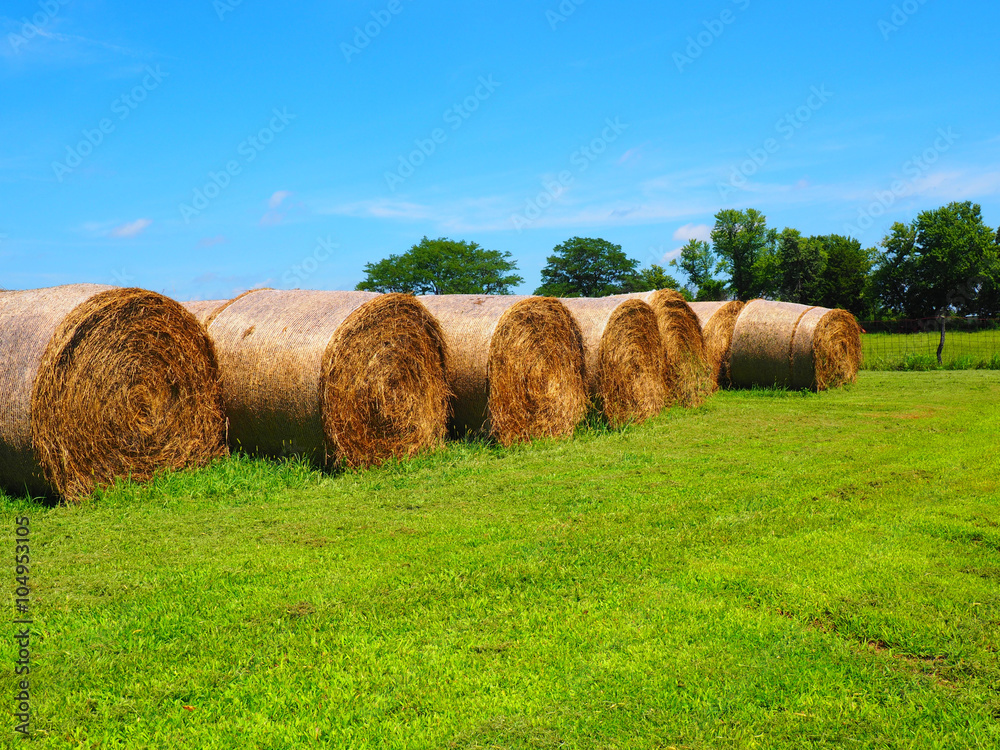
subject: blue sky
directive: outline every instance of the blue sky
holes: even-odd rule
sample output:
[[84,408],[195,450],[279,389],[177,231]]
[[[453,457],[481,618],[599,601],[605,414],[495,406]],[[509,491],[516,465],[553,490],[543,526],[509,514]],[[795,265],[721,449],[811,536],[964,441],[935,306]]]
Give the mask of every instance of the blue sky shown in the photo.
[[491,4],[402,0],[278,3],[261,0],[184,0],[172,3],[7,0],[0,28],[0,287],[26,288],[84,281],[142,286],[186,299],[227,297],[253,286],[349,289],[362,279],[364,263],[404,251],[425,236],[470,240],[514,255],[530,293],[552,248],[573,235],[604,237],[646,265],[669,260],[689,237],[705,238],[718,209],[756,207],[779,229],[789,225],[809,234],[850,233],[871,247],[893,223],[954,200],[978,201],[990,226],[1000,225],[1000,107],[994,85],[1000,66],[1000,7],[996,2],[721,0],[697,3],[530,0]]

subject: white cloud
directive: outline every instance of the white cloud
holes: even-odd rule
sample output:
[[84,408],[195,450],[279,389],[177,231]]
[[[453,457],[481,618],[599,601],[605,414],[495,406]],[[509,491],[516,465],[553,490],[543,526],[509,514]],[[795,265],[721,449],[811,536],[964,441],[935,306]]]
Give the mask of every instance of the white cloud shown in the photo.
[[280,225],[284,219],[284,214],[280,213],[276,211],[270,210],[263,215],[260,220],[259,225],[263,227]]
[[956,171],[931,173],[914,182],[910,195],[931,197],[943,200],[960,200],[975,199],[980,196],[993,195],[1000,191],[1000,171],[954,170]]
[[386,199],[372,199],[330,206],[319,209],[319,213],[360,217],[388,218],[406,220],[425,220],[433,218],[434,211],[428,206],[402,201],[394,201]]
[[152,224],[152,219],[140,218],[135,221],[121,225],[113,229],[110,233],[111,237],[122,238],[131,238],[140,234]]
[[293,194],[289,191],[284,190],[280,190],[273,193],[268,202],[268,207],[271,209],[275,209],[279,207],[285,199],[286,199]]
[[640,153],[641,147],[637,147],[628,150],[617,160],[617,164],[621,165],[631,160],[634,161],[639,161],[641,157]]
[[689,224],[684,225],[677,229],[673,235],[673,239],[679,241],[687,241],[692,239],[709,242],[711,239],[711,234],[712,228],[706,224]]

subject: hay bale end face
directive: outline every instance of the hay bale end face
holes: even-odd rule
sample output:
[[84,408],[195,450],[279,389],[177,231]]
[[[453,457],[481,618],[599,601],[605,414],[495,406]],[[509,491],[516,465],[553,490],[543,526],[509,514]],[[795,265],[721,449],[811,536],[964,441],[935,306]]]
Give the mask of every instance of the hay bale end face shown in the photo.
[[666,404],[665,354],[655,315],[649,305],[640,300],[624,300],[608,298],[565,298],[560,300],[569,311],[581,333],[585,358],[585,369],[588,392],[611,426],[616,428],[628,423],[639,423],[660,412]]
[[614,299],[638,299],[647,303],[656,315],[666,356],[666,379],[669,405],[674,403],[689,407],[700,405],[716,388],[710,363],[707,357],[701,328],[697,317],[682,295],[674,290],[665,289],[648,292],[613,296]]
[[695,313],[701,325],[706,355],[713,372],[713,376],[717,386],[723,387],[731,384],[729,359],[733,332],[738,317],[744,306],[742,301],[720,301],[718,302],[690,302],[690,307]]
[[214,348],[197,320],[178,303],[153,292],[94,285],[75,285],[0,294],[0,353],[5,365],[0,375],[0,482],[15,491],[60,495],[74,501],[120,476],[146,481],[157,469],[196,466],[225,453],[225,423]]
[[583,351],[580,333],[566,308],[557,299],[500,295],[441,295],[418,298],[441,325],[448,345],[448,381],[455,395],[453,427],[457,434],[482,433],[492,435],[502,446],[541,438],[571,435],[586,414],[587,406]]
[[731,353],[731,375],[733,384],[741,387],[764,386],[779,386],[794,389],[824,390],[855,381],[861,358],[860,328],[854,316],[845,311],[787,303],[754,300],[747,304],[739,316],[733,333]]
[[438,324],[411,295],[346,292],[254,290],[217,309],[207,328],[218,352],[231,444],[250,452],[274,456],[305,455],[321,463],[355,468],[376,464],[393,457],[406,457],[441,444],[447,427],[450,394],[445,381],[445,344]]

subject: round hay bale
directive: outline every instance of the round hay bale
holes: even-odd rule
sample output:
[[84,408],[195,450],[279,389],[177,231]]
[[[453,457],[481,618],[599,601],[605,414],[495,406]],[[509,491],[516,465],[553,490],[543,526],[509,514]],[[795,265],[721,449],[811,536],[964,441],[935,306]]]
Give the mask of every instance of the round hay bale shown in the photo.
[[616,295],[616,299],[638,299],[647,303],[656,315],[666,355],[666,379],[669,405],[675,403],[689,407],[700,405],[716,388],[711,366],[706,353],[701,327],[695,314],[681,294],[673,290],[665,289],[636,294]]
[[732,384],[743,387],[778,385],[792,389],[806,389],[823,390],[855,381],[861,359],[860,327],[853,315],[845,311],[788,303],[754,300],[747,304],[740,314],[733,332],[730,362]]
[[455,395],[453,427],[459,436],[469,432],[490,434],[503,446],[539,438],[571,435],[586,414],[587,406],[583,351],[580,333],[565,306],[552,298],[499,295],[441,295],[418,298],[442,326],[448,346],[448,381]]
[[201,324],[207,328],[218,314],[224,309],[234,302],[249,294],[262,289],[256,288],[247,291],[231,299],[198,301],[187,301],[180,303],[198,319]]
[[0,482],[15,490],[58,495],[74,501],[121,476],[145,482],[159,468],[175,469],[203,463],[225,453],[225,421],[215,355],[211,342],[196,319],[178,303],[154,292],[87,284],[0,294],[0,356],[5,364],[0,374]]
[[581,333],[584,352],[587,389],[597,408],[602,411],[611,426],[617,428],[625,424],[642,422],[662,410],[666,404],[665,355],[656,317],[649,305],[640,300],[625,300],[606,298],[565,298],[560,300],[569,311]]
[[737,319],[745,304],[740,301],[720,301],[718,302],[690,302],[690,306],[697,316],[701,326],[707,359],[712,369],[717,387],[731,385],[729,357],[733,332]]
[[445,380],[445,343],[438,324],[411,295],[361,292],[285,291],[253,290],[214,311],[207,329],[217,348],[231,444],[250,452],[274,456],[305,455],[322,464],[355,468],[373,465],[393,457],[406,457],[441,444],[447,428],[450,395]]
[[230,302],[230,300],[210,300],[206,301],[185,301],[181,303],[188,311],[194,315],[202,325],[207,327],[219,309]]

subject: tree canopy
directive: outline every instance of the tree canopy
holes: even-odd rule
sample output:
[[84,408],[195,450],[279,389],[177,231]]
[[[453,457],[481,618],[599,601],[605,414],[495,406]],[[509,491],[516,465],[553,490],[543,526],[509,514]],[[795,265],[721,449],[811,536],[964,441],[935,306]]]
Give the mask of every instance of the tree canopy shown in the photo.
[[671,267],[679,268],[688,278],[690,283],[684,289],[692,299],[699,301],[725,300],[725,282],[714,278],[718,262],[709,242],[690,239],[682,249],[679,258],[675,259],[670,262]]
[[811,238],[820,243],[825,259],[825,266],[815,290],[816,294],[809,303],[825,307],[846,309],[858,316],[869,317],[873,314],[869,279],[873,261],[873,250],[862,249],[861,243],[855,239],[838,235],[829,235]]
[[774,272],[774,247],[777,241],[777,232],[766,225],[766,217],[754,208],[744,210],[724,209],[715,215],[716,222],[711,234],[715,254],[719,257],[718,269],[730,275],[728,290],[734,299],[745,300],[760,296],[768,296],[767,292],[775,285]]
[[[862,319],[885,317],[923,318],[946,314],[1000,317],[1000,232],[984,224],[980,206],[966,200],[922,212],[909,223],[895,223],[878,248],[864,248],[857,239],[834,234],[806,236],[792,227],[779,232],[767,226],[765,215],[754,209],[718,211],[710,242],[690,239],[669,267],[685,274],[684,287],[663,266],[654,264],[643,268],[618,245],[604,239],[573,237],[554,248],[541,272],[542,283],[534,293],[560,297],[595,296],[670,288],[696,300],[752,299],[756,297],[849,310]],[[379,292],[508,294],[523,281],[509,252],[484,249],[474,242],[424,238],[405,253],[364,265],[365,278],[356,288]]]
[[629,283],[636,281],[638,261],[629,258],[622,250],[621,246],[599,238],[589,238],[573,237],[554,248],[553,253],[547,259],[547,264],[541,271],[543,284],[535,290],[535,294],[556,297],[601,297],[629,291]]
[[952,310],[960,315],[985,313],[978,302],[981,292],[988,292],[983,298],[989,298],[997,277],[997,243],[992,229],[984,224],[979,205],[967,201],[952,203],[939,209],[923,211],[909,224],[895,223],[882,243],[884,250],[880,255],[872,279],[873,290],[880,303],[889,311],[913,318],[932,317]]
[[662,289],[671,289],[683,292],[679,283],[673,276],[669,275],[661,265],[652,264],[647,268],[641,269],[624,283],[623,290],[627,293],[647,292]]
[[523,282],[523,278],[515,273],[517,266],[511,259],[511,253],[484,249],[474,242],[458,241],[442,238],[431,240],[426,237],[402,255],[391,255],[376,263],[367,263],[364,268],[366,278],[356,286],[357,290],[380,292],[399,292],[419,294],[509,294],[515,286]]

